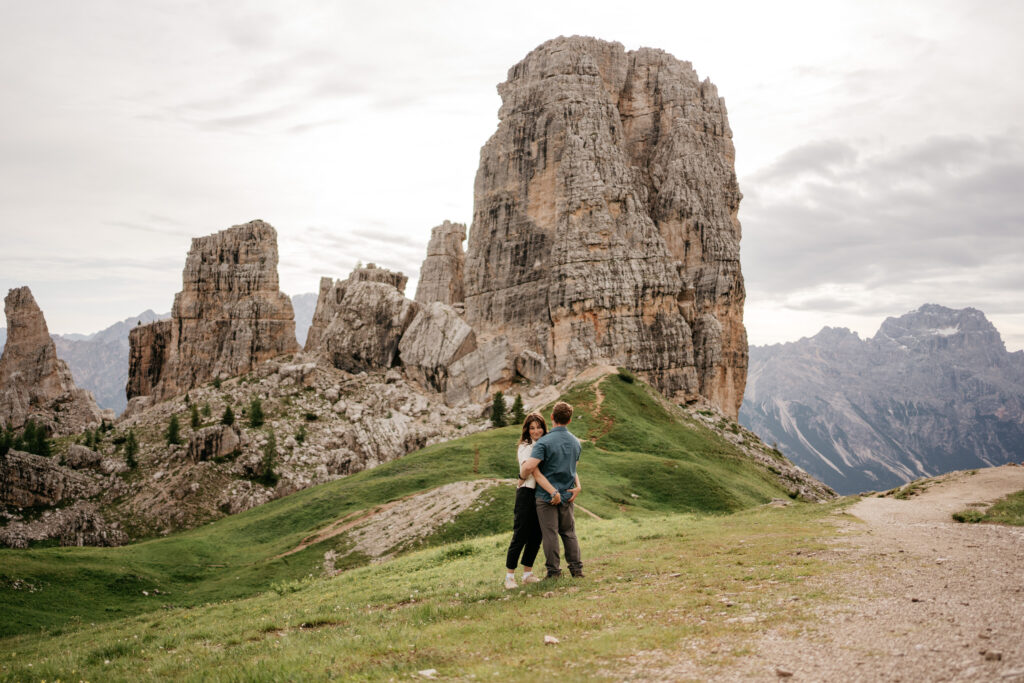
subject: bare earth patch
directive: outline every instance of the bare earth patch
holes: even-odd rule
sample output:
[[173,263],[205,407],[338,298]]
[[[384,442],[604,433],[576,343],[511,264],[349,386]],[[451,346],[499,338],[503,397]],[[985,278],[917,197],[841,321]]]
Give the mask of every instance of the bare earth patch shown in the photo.
[[384,558],[397,548],[419,538],[426,536],[452,520],[476,502],[480,495],[490,487],[501,484],[513,484],[516,480],[481,479],[455,482],[390,502],[367,511],[360,511],[347,515],[302,541],[297,547],[277,557],[282,557],[296,553],[310,546],[347,532],[356,544],[348,552],[357,551],[374,558]]
[[955,523],[950,515],[972,503],[987,503],[1024,488],[1024,467],[1010,466],[949,474],[912,499],[863,498],[838,519],[838,537],[828,557],[842,568],[807,589],[819,589],[840,599],[823,604],[801,632],[769,630],[747,645],[754,652],[721,667],[703,668],[693,664],[700,649],[676,653],[676,663],[666,664],[665,653],[648,663],[638,652],[623,679],[640,680],[946,681],[1024,681],[1024,527]]

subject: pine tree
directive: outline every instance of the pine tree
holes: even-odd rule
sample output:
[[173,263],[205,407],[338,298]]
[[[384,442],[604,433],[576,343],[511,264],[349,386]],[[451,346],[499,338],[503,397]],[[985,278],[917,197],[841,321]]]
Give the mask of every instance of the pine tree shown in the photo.
[[176,414],[172,416],[165,434],[166,440],[168,445],[176,445],[181,443],[180,432],[180,425]]
[[126,458],[126,463],[130,469],[135,469],[138,464],[136,457],[139,449],[139,445],[134,433],[134,430],[129,430],[128,434],[125,441],[124,446]]
[[0,456],[4,455],[11,449],[14,438],[13,430],[6,424],[0,432]]
[[256,481],[268,487],[274,487],[280,479],[274,470],[274,466],[277,456],[276,438],[275,434],[271,429],[266,443],[263,449],[263,457],[261,463],[261,471],[259,476]]
[[28,420],[25,424],[22,433],[20,437],[14,439],[11,447],[17,450],[23,450],[30,453],[43,456],[49,456],[51,452],[50,447],[50,443],[46,427],[42,425],[38,425],[32,420]]
[[512,407],[512,424],[521,425],[524,423],[526,417],[523,403],[521,395],[517,394]]
[[259,398],[253,398],[250,404],[248,412],[248,422],[250,427],[256,428],[260,427],[264,424],[265,418],[261,402]]
[[42,425],[36,428],[32,441],[27,444],[29,452],[42,456],[50,456],[51,452],[50,441],[47,437],[47,431]]
[[201,412],[203,417],[207,418],[211,417],[212,412],[209,403],[205,402],[203,405]]
[[190,407],[190,426],[192,430],[196,430],[200,427],[201,423],[199,411],[196,405],[193,402]]
[[225,425],[230,426],[234,424],[235,418],[234,414],[230,406],[227,406],[222,416],[221,420],[221,424]]
[[34,421],[30,419],[26,421],[20,436],[17,440],[15,448],[19,450],[23,450],[31,453],[35,437],[36,427]]
[[503,393],[498,390],[493,399],[490,419],[494,427],[503,427],[507,425],[507,419],[506,415],[507,411]]

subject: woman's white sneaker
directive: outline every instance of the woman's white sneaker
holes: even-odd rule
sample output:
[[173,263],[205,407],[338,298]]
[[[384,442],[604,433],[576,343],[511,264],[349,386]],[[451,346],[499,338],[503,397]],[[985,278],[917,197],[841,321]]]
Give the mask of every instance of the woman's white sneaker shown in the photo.
[[518,585],[513,577],[506,575],[504,583],[504,589],[510,590],[518,588]]

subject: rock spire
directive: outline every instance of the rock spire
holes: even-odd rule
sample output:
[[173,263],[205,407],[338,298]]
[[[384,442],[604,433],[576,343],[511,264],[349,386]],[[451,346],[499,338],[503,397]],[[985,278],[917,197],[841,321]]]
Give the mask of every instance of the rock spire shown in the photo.
[[482,342],[505,334],[515,354],[527,350],[544,357],[557,377],[600,361],[626,365],[638,371],[668,395],[683,401],[703,396],[735,418],[742,398],[747,366],[747,343],[741,314],[745,295],[739,260],[740,225],[737,216],[741,196],[734,171],[734,151],[724,103],[709,80],[700,81],[691,66],[660,50],[644,48],[626,53],[622,45],[578,36],[547,41],[510,69],[507,81],[497,87],[502,99],[498,129],[483,148],[475,185],[474,213],[465,260],[465,317]]
[[446,222],[433,228],[425,259],[421,267],[415,299],[418,303],[427,304],[438,302],[452,306],[462,305],[464,301],[464,265],[465,257],[462,245],[466,238],[466,225],[459,223]]
[[171,319],[135,328],[130,335],[128,398],[150,395],[159,400],[180,394],[205,381],[244,374],[266,359],[299,350],[295,337],[294,313],[289,298],[279,290],[277,234],[272,226],[259,219],[204,237],[193,239],[183,273],[183,289],[175,296]]
[[29,418],[45,425],[55,435],[76,433],[101,421],[101,413],[90,393],[76,386],[66,363],[57,357],[55,345],[49,334],[45,319],[28,286],[9,290],[5,300],[5,307],[8,335],[0,362],[0,426],[5,424],[19,429]]

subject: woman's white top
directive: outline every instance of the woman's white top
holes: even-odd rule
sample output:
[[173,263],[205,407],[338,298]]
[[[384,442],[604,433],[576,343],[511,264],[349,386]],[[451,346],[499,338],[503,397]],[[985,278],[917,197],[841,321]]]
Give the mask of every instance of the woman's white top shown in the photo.
[[[518,447],[517,455],[520,468],[531,455],[533,448],[533,443],[528,444],[520,443]],[[536,488],[536,482],[533,473],[520,485],[531,488]]]

